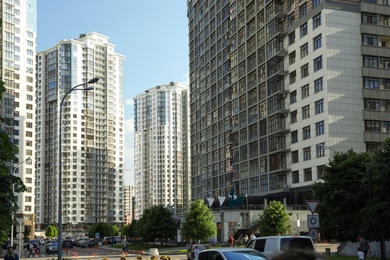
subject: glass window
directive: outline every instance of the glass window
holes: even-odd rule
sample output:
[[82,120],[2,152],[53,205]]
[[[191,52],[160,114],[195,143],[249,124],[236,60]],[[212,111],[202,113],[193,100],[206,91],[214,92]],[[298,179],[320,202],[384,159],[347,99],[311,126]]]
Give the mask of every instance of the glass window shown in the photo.
[[295,44],[295,31],[291,32],[293,33],[290,33],[288,37],[289,41],[289,45],[293,44],[294,42]]
[[363,34],[362,39],[363,45],[376,46],[378,46],[378,37],[377,35]]
[[295,110],[296,111],[292,111],[290,115],[290,120],[291,124],[294,123],[298,122],[297,121],[297,111]]
[[377,132],[381,132],[380,121],[374,121],[366,120],[365,123],[365,129],[366,131]]
[[316,133],[317,137],[319,135],[323,135],[325,132],[325,128],[324,121],[319,121],[321,122],[317,122],[316,125]]
[[313,29],[315,29],[321,25],[321,13],[318,14],[313,17]]
[[297,100],[296,95],[297,97],[297,91],[292,91],[290,94],[290,104],[292,104],[296,102]]
[[294,71],[290,73],[289,76],[289,80],[290,84],[292,84],[296,82],[296,71]]
[[296,59],[296,53],[294,50],[293,52],[289,54],[289,63],[290,65],[294,63],[295,63]]
[[305,105],[307,106],[302,107],[302,119],[305,119],[310,118],[310,105]]
[[323,99],[321,99],[315,102],[315,114],[323,113],[324,109],[324,103]]
[[291,143],[297,143],[298,141],[298,130],[294,130],[296,131],[292,131],[291,134]]
[[372,56],[364,56],[363,59],[363,63],[365,67],[377,68],[378,66],[378,57]]
[[319,78],[314,81],[315,93],[317,93],[323,90],[323,82],[322,78],[323,77]]
[[313,8],[317,7],[319,5],[321,5],[319,4],[323,1],[321,0],[313,0],[312,2]]
[[369,88],[378,89],[380,84],[379,83],[379,78],[365,77],[363,79],[364,88]]
[[299,7],[299,12],[300,18],[307,14],[307,4],[306,2]]
[[309,84],[306,85],[301,88],[302,98],[303,99],[307,98],[307,96],[308,98],[310,94],[309,91]]
[[325,156],[325,151],[324,146],[325,148],[325,143],[320,143],[316,145],[316,153],[317,157],[321,157]]
[[299,171],[293,171],[292,174],[292,183],[299,183]]
[[297,163],[299,162],[298,151],[292,151],[291,153],[291,157],[292,163]]
[[321,47],[322,43],[322,34],[320,34],[314,38],[313,41],[313,50],[316,50]]
[[304,24],[300,26],[300,36],[301,38],[305,36],[306,34],[307,36],[308,30],[307,22],[305,23]]
[[306,64],[302,66],[301,69],[301,78],[305,78],[305,77],[309,76],[309,68],[308,64]]
[[312,181],[312,172],[311,168],[306,168],[308,169],[304,169],[304,180],[305,182],[310,181]]
[[311,152],[310,147],[305,147],[307,148],[303,148],[303,159],[304,161],[312,159],[311,158]]
[[314,60],[314,72],[318,71],[318,70],[322,69],[322,55],[320,56],[315,59]]
[[302,129],[303,133],[302,131],[303,135],[303,140],[305,140],[310,139],[311,133],[310,135],[311,130],[310,132],[310,126],[307,126]]
[[300,47],[301,57],[302,58],[308,55],[308,43],[306,43]]

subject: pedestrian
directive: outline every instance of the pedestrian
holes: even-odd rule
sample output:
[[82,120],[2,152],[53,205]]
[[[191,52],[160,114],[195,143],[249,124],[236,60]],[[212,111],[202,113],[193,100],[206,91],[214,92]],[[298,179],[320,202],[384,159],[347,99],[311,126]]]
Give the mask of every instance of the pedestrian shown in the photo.
[[256,238],[255,234],[253,232],[250,237],[250,239],[252,239]]
[[233,235],[230,235],[229,239],[228,240],[230,247],[233,247],[234,245],[234,239]]
[[215,237],[212,237],[210,241],[211,246],[214,247],[215,245]]
[[358,255],[358,259],[360,260],[366,258],[364,256],[364,252],[360,250],[358,250],[357,255]]
[[31,241],[29,244],[29,252],[28,256],[29,258],[31,254],[34,258],[35,254],[34,250],[34,246]]
[[370,252],[370,246],[368,242],[364,239],[362,235],[359,235],[358,238],[358,251],[362,251],[364,254],[364,258],[366,258],[368,253]]
[[14,248],[11,246],[9,246],[8,249],[8,253],[4,256],[4,260],[19,260],[19,254],[18,256],[15,252],[14,254]]
[[247,234],[246,233],[243,239],[244,245],[246,245],[249,239],[249,238]]
[[199,251],[200,253],[199,247],[200,246],[196,245],[194,251],[193,250],[194,254],[194,258],[193,259],[197,260],[198,259]]
[[115,238],[113,236],[111,239],[111,246],[114,246],[115,242]]
[[126,239],[125,241],[124,239],[123,246],[123,252],[128,252],[127,243]]

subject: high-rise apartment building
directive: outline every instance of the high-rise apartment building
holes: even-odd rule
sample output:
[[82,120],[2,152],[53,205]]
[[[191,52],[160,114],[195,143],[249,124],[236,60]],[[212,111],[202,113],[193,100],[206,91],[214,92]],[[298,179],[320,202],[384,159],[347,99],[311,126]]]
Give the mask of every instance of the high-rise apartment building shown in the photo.
[[124,198],[123,202],[124,206],[124,221],[126,224],[130,224],[134,218],[134,210],[135,202],[134,197],[135,195],[134,190],[135,192],[135,187],[131,185],[127,185],[129,186],[124,186]]
[[34,233],[34,218],[35,174],[34,170],[35,152],[35,129],[34,125],[35,119],[35,70],[37,19],[37,0],[28,0],[24,1],[14,0],[12,1],[0,1],[1,7],[0,16],[2,20],[1,29],[1,37],[2,39],[0,47],[1,53],[1,79],[5,84],[6,92],[3,96],[3,100],[1,116],[9,120],[9,124],[1,124],[1,129],[7,133],[13,142],[19,149],[17,155],[18,161],[9,162],[10,172],[21,178],[27,188],[26,192],[20,193],[15,193],[18,199],[18,210],[15,218],[18,222],[22,222],[22,232],[25,231],[32,238]]
[[176,216],[180,216],[187,209],[190,198],[189,177],[190,166],[189,161],[189,102],[188,97],[189,93],[188,88],[184,83],[172,82],[169,84],[163,84],[147,90],[143,93],[138,95],[134,98],[135,122],[134,146],[135,198],[135,219],[139,219],[142,216],[144,209],[156,205],[162,205],[171,209]]
[[192,198],[228,196],[233,187],[235,194],[249,195],[251,204],[262,204],[263,198],[286,198],[287,204],[304,204],[304,200],[311,198],[310,184],[321,179],[322,168],[336,151],[345,152],[350,149],[360,152],[378,149],[390,130],[390,14],[390,7],[387,1],[328,0],[188,0],[190,63],[191,147]]
[[[81,34],[79,39],[63,40],[50,49],[37,53],[37,122],[36,131],[37,135],[36,152],[37,164],[36,195],[36,221],[42,230],[49,224],[56,225],[58,217],[58,187],[59,127],[62,126],[62,210],[64,234],[86,229],[87,225],[99,222],[118,223],[124,223],[123,194],[124,133],[123,70],[124,56],[115,53],[115,45],[109,42],[109,37],[93,32],[86,34]],[[99,78],[98,82],[90,86],[93,90],[83,91],[73,91],[66,97],[62,111],[62,121],[59,123],[60,113],[60,104],[63,97],[72,87],[86,82],[95,77]]]

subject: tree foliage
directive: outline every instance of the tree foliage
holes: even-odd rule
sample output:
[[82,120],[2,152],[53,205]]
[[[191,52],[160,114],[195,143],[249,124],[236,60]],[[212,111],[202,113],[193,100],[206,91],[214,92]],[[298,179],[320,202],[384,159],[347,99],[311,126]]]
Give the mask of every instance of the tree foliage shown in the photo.
[[324,169],[323,176],[323,182],[319,182],[312,185],[314,198],[321,201],[317,210],[320,220],[320,229],[321,237],[328,240],[335,239],[342,242],[347,241],[355,241],[361,231],[362,225],[362,219],[361,209],[366,206],[367,193],[362,188],[362,183],[368,164],[372,158],[369,153],[357,153],[350,150],[345,153],[337,152],[329,163]]
[[383,143],[383,149],[375,152],[371,160],[368,164],[365,175],[362,181],[363,191],[366,196],[364,199],[365,205],[361,211],[363,218],[362,224],[360,228],[363,234],[368,238],[374,239],[378,241],[383,241],[390,238],[390,227],[388,223],[390,216],[390,198],[388,192],[390,185],[390,139],[386,139]]
[[[14,195],[14,191],[19,193],[20,192],[24,192],[26,188],[22,180],[11,172],[7,164],[11,163],[13,164],[16,160],[16,154],[18,150],[17,148],[10,139],[7,133],[0,128],[0,181],[1,185],[0,190],[0,243],[4,242],[10,234],[10,228],[12,224],[12,215],[16,212],[18,208],[17,201]],[[0,103],[3,99],[2,96],[5,91],[4,82],[0,81]],[[4,118],[0,117],[0,126],[8,123]]]
[[128,238],[136,237],[137,235],[135,230],[136,222],[137,224],[138,220],[133,220],[130,224],[124,225],[121,231],[122,233],[122,235],[126,236]]
[[177,223],[174,219],[171,211],[161,205],[155,206],[145,209],[142,216],[134,225],[134,234],[145,239],[153,241],[157,239],[162,243],[166,239],[172,238],[176,236]]
[[100,237],[102,237],[102,238],[107,236],[109,237],[114,236],[114,230],[111,224],[100,222],[92,225],[88,230],[88,236],[91,238],[95,237],[95,233],[99,233]]
[[48,225],[45,230],[45,236],[50,238],[57,237],[58,235],[58,231],[57,227],[51,226],[53,225]]
[[199,200],[192,202],[190,208],[188,212],[185,216],[185,220],[182,224],[180,230],[181,230],[181,234],[185,240],[190,241],[190,240],[201,241],[208,241],[210,238],[215,236],[217,231],[216,226],[214,222],[214,216],[209,208],[204,204],[202,200]]
[[263,236],[286,235],[291,229],[291,225],[290,220],[288,213],[280,201],[271,201],[268,206],[259,216],[260,218],[257,224],[260,230],[260,234]]

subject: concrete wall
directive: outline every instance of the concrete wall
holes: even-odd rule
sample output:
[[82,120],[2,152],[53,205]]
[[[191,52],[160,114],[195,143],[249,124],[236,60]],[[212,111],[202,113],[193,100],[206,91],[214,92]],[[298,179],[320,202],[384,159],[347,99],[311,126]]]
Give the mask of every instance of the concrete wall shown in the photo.
[[[357,256],[357,249],[358,245],[357,243],[345,242],[347,243],[343,243],[338,247],[338,251],[337,253],[338,255],[349,256]],[[369,245],[370,243],[371,252],[369,256],[371,258],[380,258],[380,243],[378,242],[370,242]],[[390,242],[386,240],[385,245],[385,258],[389,258],[390,256]]]

